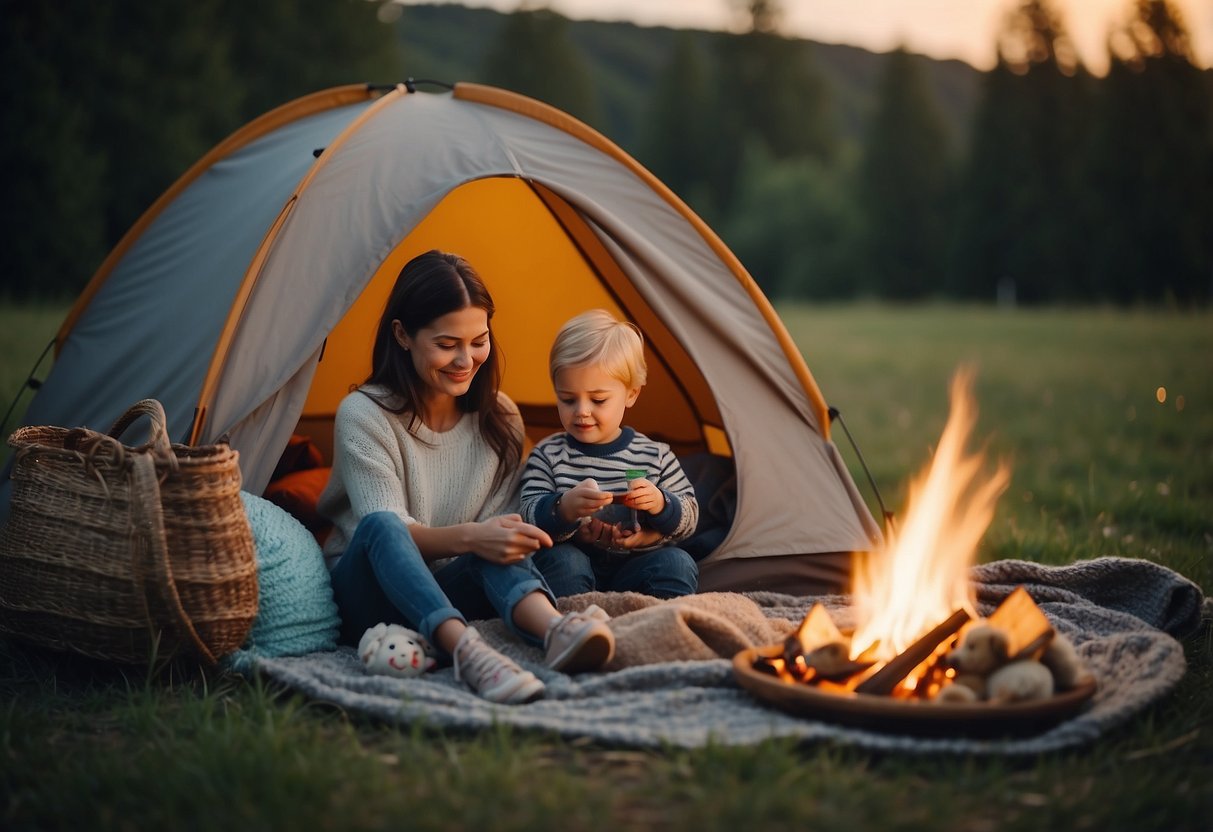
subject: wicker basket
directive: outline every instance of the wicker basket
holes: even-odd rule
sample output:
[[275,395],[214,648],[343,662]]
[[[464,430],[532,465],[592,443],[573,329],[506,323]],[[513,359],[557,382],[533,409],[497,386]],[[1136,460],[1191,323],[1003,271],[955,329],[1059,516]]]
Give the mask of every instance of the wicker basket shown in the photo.
[[[0,533],[0,630],[47,647],[135,664],[188,652],[210,663],[243,645],[258,609],[256,562],[251,530],[239,495],[241,482],[237,453],[225,445],[190,447],[168,443],[164,410],[158,401],[149,398],[134,405],[114,424],[108,435],[82,428],[28,427],[17,430],[8,440],[15,449],[9,522]],[[143,414],[151,418],[150,442],[138,447],[126,447],[117,438]]]

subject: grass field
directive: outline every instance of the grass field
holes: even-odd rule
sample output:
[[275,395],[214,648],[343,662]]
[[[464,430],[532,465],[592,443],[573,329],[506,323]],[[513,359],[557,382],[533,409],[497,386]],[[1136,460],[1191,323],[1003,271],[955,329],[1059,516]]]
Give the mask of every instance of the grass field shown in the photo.
[[[5,438],[19,422],[19,417],[32,397],[32,392],[24,387],[27,377],[55,334],[67,311],[67,307],[52,305],[9,307],[0,304],[0,419],[15,403],[16,409],[5,425]],[[37,377],[42,378],[52,364],[52,356],[48,354],[41,366]],[[0,462],[7,459],[9,451],[6,443],[0,453]]]
[[[0,644],[0,829],[448,829],[897,830],[1204,830],[1213,816],[1213,647],[1207,623],[1185,642],[1189,673],[1170,696],[1090,747],[1024,760],[879,755],[825,745],[798,747],[783,742],[743,749],[647,752],[603,748],[503,730],[470,737],[394,729],[236,677],[201,677],[177,667],[155,678]],[[1140,557],[1171,567],[1213,593],[1213,317],[1208,314],[1054,310],[1002,312],[988,308],[847,306],[780,309],[830,403],[841,410],[891,508],[900,509],[907,478],[926,462],[947,416],[947,380],[961,363],[976,367],[977,439],[1012,466],[1012,483],[982,544],[981,559],[1020,558],[1059,564],[1101,555]],[[60,310],[0,309],[0,390],[5,406],[59,321]],[[834,429],[845,458],[856,460],[841,430]],[[870,494],[862,471],[852,466],[862,491]]]

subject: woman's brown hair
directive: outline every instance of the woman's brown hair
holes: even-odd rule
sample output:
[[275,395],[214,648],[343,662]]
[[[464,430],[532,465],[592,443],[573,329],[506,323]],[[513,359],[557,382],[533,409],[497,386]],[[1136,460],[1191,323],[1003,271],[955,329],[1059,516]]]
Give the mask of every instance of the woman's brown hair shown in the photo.
[[439,317],[469,307],[485,310],[489,325],[490,350],[488,356],[475,375],[468,392],[455,399],[459,411],[479,413],[480,432],[500,460],[495,486],[499,485],[521,462],[522,438],[512,427],[498,397],[501,375],[501,356],[492,334],[491,323],[496,307],[481,278],[468,262],[458,255],[431,250],[412,259],[403,267],[390,294],[376,332],[372,356],[372,371],[365,384],[382,386],[392,392],[390,402],[363,391],[381,407],[394,413],[409,414],[408,428],[411,432],[419,421],[424,386],[407,352],[398,343],[393,332],[393,321],[399,320],[410,337]]

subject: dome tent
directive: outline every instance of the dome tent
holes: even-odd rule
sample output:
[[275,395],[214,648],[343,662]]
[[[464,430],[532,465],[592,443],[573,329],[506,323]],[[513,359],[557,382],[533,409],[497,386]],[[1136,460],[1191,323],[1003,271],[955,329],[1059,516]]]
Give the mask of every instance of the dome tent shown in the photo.
[[684,454],[731,460],[736,479],[735,511],[721,543],[701,564],[705,589],[760,588],[793,591],[802,579],[843,575],[847,553],[871,549],[880,534],[830,438],[828,409],[812,375],[765,296],[716,234],[650,173],[593,129],[540,102],[490,87],[462,83],[438,93],[360,85],[336,88],[298,99],[247,124],[201,159],[153,205],[110,254],[72,309],[56,337],[57,361],[26,412],[25,424],[85,425],[103,430],[134,401],[151,396],[163,402],[173,439],[195,445],[226,438],[240,453],[245,489],[261,494],[292,434],[305,433],[327,450],[336,403],[369,372],[370,342],[387,294],[403,263],[431,247],[460,253],[482,274],[498,306],[493,332],[505,358],[504,390],[520,406],[531,441],[560,428],[546,370],[547,351],[560,324],[579,311],[600,306],[636,323],[645,334],[650,379],[628,422]]

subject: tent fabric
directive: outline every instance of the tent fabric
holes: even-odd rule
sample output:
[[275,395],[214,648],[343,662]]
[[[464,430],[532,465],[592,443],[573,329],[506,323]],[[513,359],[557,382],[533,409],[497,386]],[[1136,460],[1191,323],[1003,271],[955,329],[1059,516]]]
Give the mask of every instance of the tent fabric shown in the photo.
[[171,437],[187,439],[201,384],[236,292],[252,256],[298,182],[315,161],[313,150],[326,144],[365,104],[325,112],[291,123],[215,163],[159,214],[126,253],[88,304],[60,348],[53,371],[27,409],[25,424],[84,424],[104,431],[133,402],[152,392],[165,404]]
[[831,441],[820,391],[765,298],[716,236],[651,175],[597,133],[540,102],[474,85],[457,85],[452,93],[413,93],[401,88],[300,115],[218,158],[158,211],[111,270],[63,339],[54,368],[26,414],[26,424],[84,424],[103,428],[134,401],[151,395],[164,403],[173,437],[201,444],[226,438],[239,451],[246,490],[260,494],[293,432],[317,400],[320,419],[359,376],[348,377],[335,355],[369,355],[367,326],[341,326],[361,298],[371,320],[402,262],[434,246],[463,253],[484,276],[499,306],[494,325],[507,358],[504,386],[526,414],[554,412],[546,378],[546,349],[565,312],[603,304],[642,324],[656,373],[633,415],[642,430],[660,436],[662,419],[670,421],[673,442],[733,456],[738,484],[736,520],[711,560],[869,550],[881,535]]

